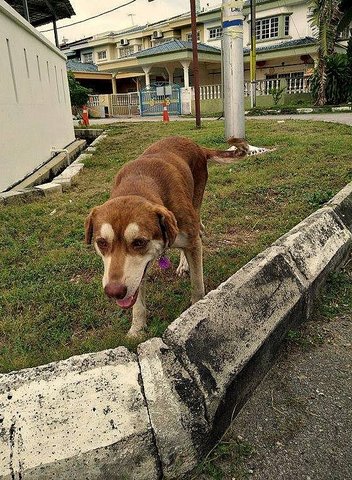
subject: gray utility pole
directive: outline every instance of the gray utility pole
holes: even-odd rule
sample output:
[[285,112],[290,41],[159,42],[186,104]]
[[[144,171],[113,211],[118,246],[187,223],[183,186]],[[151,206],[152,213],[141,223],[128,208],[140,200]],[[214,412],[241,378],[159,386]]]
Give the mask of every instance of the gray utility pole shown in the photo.
[[222,24],[223,30],[222,45],[223,67],[224,103],[225,135],[227,139],[233,136],[240,138],[245,138],[244,95],[244,76],[243,53],[243,0],[222,0]]
[[256,0],[250,0],[251,24],[251,40],[250,63],[250,69],[251,91],[251,108],[256,108],[256,3],[255,5]]

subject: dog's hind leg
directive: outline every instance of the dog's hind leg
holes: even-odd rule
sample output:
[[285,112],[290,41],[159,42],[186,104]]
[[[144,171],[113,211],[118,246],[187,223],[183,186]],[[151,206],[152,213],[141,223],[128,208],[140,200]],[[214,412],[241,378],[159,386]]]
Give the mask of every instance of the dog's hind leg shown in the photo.
[[177,268],[176,273],[179,277],[181,277],[185,275],[189,272],[189,267],[186,256],[185,255],[183,250],[181,250],[180,253],[180,259],[179,264]]
[[193,247],[184,250],[185,255],[187,259],[190,270],[191,288],[191,300],[192,304],[196,303],[199,300],[204,297],[205,293],[203,274],[202,246],[201,239],[199,235]]
[[145,299],[146,295],[146,279],[144,278],[141,283],[139,289],[138,296],[135,304],[132,310],[132,324],[127,334],[127,336],[131,337],[135,337],[143,333],[146,326],[146,303]]

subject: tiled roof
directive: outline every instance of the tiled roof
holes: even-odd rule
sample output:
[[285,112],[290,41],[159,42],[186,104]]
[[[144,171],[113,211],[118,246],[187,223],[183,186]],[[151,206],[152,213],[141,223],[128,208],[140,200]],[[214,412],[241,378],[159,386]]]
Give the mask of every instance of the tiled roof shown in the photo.
[[94,64],[86,63],[78,62],[80,61],[69,59],[71,60],[67,60],[66,64],[67,70],[70,70],[74,72],[96,72],[98,71],[98,67]]
[[[312,37],[305,37],[300,39],[294,40],[288,40],[280,42],[275,44],[269,45],[261,45],[257,46],[256,50],[258,53],[290,48],[315,45],[317,44],[317,40]],[[244,53],[247,54],[250,52],[250,48],[244,48]]]
[[[183,41],[176,39],[172,39],[172,40],[165,42],[153,47],[141,51],[132,55],[139,58],[161,54],[181,51],[188,50],[192,51],[192,42],[188,41]],[[205,53],[214,53],[221,54],[221,49],[201,43],[198,43],[198,51]]]

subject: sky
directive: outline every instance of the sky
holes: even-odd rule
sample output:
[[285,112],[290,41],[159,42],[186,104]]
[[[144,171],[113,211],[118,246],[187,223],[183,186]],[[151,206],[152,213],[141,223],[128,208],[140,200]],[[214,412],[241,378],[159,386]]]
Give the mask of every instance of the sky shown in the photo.
[[[135,0],[132,4],[125,6],[118,10],[95,19],[90,20],[81,24],[58,30],[59,43],[62,42],[63,37],[69,41],[73,41],[96,34],[108,31],[114,31],[123,29],[135,25],[142,25],[148,22],[150,23],[177,15],[191,10],[189,0],[154,0],[150,3],[146,0]],[[69,19],[63,19],[57,23],[58,27],[76,22],[129,2],[130,0],[103,0],[99,1],[85,0],[70,0],[73,8],[76,14]],[[201,7],[211,7],[221,4],[221,0],[200,0]],[[43,33],[50,40],[54,42],[53,32]],[[49,24],[37,29],[42,32],[53,27]]]

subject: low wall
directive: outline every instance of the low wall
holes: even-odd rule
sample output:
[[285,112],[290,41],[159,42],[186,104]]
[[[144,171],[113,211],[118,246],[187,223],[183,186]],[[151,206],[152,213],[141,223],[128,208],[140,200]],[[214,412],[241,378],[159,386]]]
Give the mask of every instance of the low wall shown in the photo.
[[352,182],[342,190],[325,206],[303,221],[200,301],[187,310],[168,327],[162,338],[153,338],[139,345],[137,356],[122,348],[84,355],[43,366],[2,375],[0,379],[0,479],[44,480],[51,478],[62,480],[70,478],[96,480],[129,479],[133,480],[180,479],[198,463],[216,442],[270,367],[273,358],[287,332],[306,319],[310,314],[315,297],[328,274],[338,268],[350,254],[352,243]]
[[[208,116],[212,114],[216,115],[223,112],[223,103],[222,99],[208,99],[200,101],[200,107],[202,115],[208,115]],[[284,94],[278,105],[298,105],[302,103],[312,103],[312,98],[311,94],[307,93],[302,93],[300,94]],[[274,106],[273,99],[271,95],[258,95],[256,99],[257,107],[270,108]],[[251,102],[250,97],[245,97],[245,109],[251,109]],[[194,115],[195,109],[194,100],[192,106],[192,112]]]

